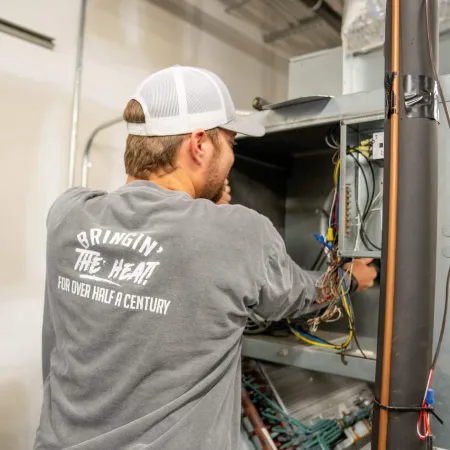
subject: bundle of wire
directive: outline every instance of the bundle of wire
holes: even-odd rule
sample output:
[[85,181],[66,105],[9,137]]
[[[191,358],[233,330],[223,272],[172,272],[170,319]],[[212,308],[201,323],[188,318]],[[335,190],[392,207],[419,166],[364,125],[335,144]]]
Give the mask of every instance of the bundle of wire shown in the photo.
[[[290,319],[288,321],[289,328],[294,335],[303,341],[311,345],[338,350],[345,350],[351,342],[354,336],[354,316],[352,307],[345,278],[346,273],[350,273],[351,268],[345,272],[340,263],[329,264],[328,270],[322,278],[320,284],[323,302],[328,301],[328,305],[320,315],[312,319],[308,320],[307,324],[310,326],[310,332],[296,328]],[[343,315],[339,300],[347,317],[349,330],[349,334],[346,340],[343,344],[337,345],[329,342],[311,333],[316,332],[319,324],[325,322],[333,322],[340,319]]]
[[[327,237],[321,240],[322,250],[327,257],[328,269],[318,282],[318,287],[321,293],[315,303],[327,303],[326,307],[319,312],[317,316],[307,321],[309,331],[301,330],[295,327],[292,320],[288,320],[288,325],[292,333],[301,340],[311,345],[343,351],[348,347],[354,338],[364,358],[366,357],[360,347],[355,335],[355,320],[346,280],[351,280],[351,273],[352,267],[351,263],[345,263],[339,255],[338,250],[339,222],[339,213],[340,197],[339,193],[340,175],[340,166],[339,151],[333,158],[335,166],[334,173],[334,193],[332,205],[329,217],[328,232]],[[336,322],[345,315],[347,319],[349,334],[345,342],[339,345],[331,343],[315,335],[320,323]],[[335,128],[333,126],[326,138],[326,142],[338,150],[339,146],[333,135]],[[362,144],[358,151],[363,152]]]

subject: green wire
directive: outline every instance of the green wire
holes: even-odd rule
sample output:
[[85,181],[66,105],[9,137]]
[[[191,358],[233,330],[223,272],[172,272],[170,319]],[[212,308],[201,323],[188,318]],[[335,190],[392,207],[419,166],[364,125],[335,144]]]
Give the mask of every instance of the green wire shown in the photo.
[[[269,421],[270,424],[280,424],[271,427],[272,437],[281,436],[289,441],[283,443],[280,447],[280,450],[294,449],[299,450],[330,450],[336,443],[343,434],[342,428],[337,421],[328,419],[322,419],[316,422],[312,426],[307,426],[285,412],[273,401],[261,392],[262,386],[255,382],[254,377],[243,377],[242,384],[252,390],[252,395],[259,401],[263,400],[267,406],[261,413],[262,417]],[[355,420],[360,420],[369,415],[372,408],[368,407],[362,410],[355,416]],[[284,422],[284,426],[280,425]]]

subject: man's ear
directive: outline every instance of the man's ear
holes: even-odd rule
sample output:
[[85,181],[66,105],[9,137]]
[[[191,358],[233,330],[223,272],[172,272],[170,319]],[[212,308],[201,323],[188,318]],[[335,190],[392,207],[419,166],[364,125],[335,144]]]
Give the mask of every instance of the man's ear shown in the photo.
[[207,150],[205,146],[207,142],[205,130],[199,129],[191,133],[189,145],[189,152],[192,159],[197,165],[203,165],[204,163],[206,151]]

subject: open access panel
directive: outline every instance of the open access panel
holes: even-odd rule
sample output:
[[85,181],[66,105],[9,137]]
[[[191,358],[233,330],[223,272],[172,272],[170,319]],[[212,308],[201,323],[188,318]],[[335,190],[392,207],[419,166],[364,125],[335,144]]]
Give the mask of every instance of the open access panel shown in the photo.
[[[374,144],[379,152],[379,141],[383,139],[383,116],[379,113],[361,117],[344,117],[304,123],[284,125],[283,111],[277,110],[274,121],[282,126],[268,127],[268,133],[262,138],[238,138],[235,165],[230,176],[233,202],[249,207],[268,217],[284,239],[288,253],[297,264],[306,269],[326,269],[326,261],[317,235],[326,236],[330,221],[339,220],[339,251],[343,257],[361,256],[379,258],[381,243],[382,192],[383,162],[374,151]],[[285,323],[268,323],[257,318],[249,321],[244,340],[243,356],[371,381],[375,378],[376,343],[378,320],[379,285],[370,290],[351,296],[360,351],[353,343],[347,348],[344,356],[334,349],[326,349],[304,343],[292,334]],[[315,334],[326,341],[338,344],[344,342],[348,335],[348,324],[344,319],[321,325]],[[335,218],[332,217],[335,191],[343,199]],[[342,162],[336,172],[336,160]],[[323,304],[317,311],[323,310]]]

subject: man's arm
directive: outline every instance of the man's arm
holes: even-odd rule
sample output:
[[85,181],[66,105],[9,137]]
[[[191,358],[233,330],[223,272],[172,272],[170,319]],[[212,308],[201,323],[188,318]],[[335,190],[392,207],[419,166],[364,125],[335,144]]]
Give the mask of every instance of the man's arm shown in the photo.
[[[317,281],[322,276],[322,272],[310,272],[299,267],[288,255],[283,239],[268,219],[264,219],[264,240],[271,243],[264,267],[264,283],[260,289],[259,302],[253,308],[256,313],[267,320],[278,320],[289,317],[295,317],[307,313],[309,308],[320,295],[317,285]],[[370,265],[371,259],[353,260],[352,273],[356,280],[355,287],[359,291],[372,287],[377,276],[376,270]]]
[[[51,363],[51,355],[56,345],[56,337],[54,327],[49,295],[49,284],[47,278],[45,283],[44,306],[42,332],[42,366],[43,382],[45,383],[50,373]],[[82,188],[71,188],[64,193],[54,202],[49,211],[46,223],[48,232],[47,239],[48,242],[55,242],[54,233],[66,215],[72,204],[72,199],[78,195]],[[50,258],[48,254],[49,250],[47,244],[47,259]]]
[[288,317],[294,317],[306,312],[316,299],[318,295],[318,291],[316,284],[322,273],[303,270],[293,261],[287,253],[285,245],[283,240],[271,223],[266,224],[270,237],[268,237],[272,243],[271,249],[264,266],[264,275],[265,281],[260,291],[258,304],[253,309],[258,315],[268,320],[278,320]]

